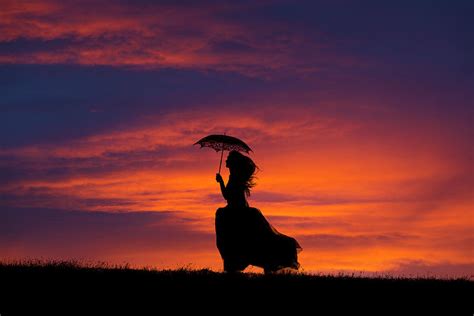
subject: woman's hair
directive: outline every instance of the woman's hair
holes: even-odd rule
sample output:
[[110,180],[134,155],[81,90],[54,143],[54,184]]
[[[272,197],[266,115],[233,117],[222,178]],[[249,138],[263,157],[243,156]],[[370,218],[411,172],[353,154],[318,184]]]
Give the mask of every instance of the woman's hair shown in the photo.
[[231,173],[231,177],[240,184],[244,186],[244,189],[247,196],[250,196],[250,189],[256,185],[255,181],[255,174],[258,169],[257,165],[253,161],[250,157],[244,155],[237,151],[234,150],[229,153],[228,157],[228,161],[229,167]]

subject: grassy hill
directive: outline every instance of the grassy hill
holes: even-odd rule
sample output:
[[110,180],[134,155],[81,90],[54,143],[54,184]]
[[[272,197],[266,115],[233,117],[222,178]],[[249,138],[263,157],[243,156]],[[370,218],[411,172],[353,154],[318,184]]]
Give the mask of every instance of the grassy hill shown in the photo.
[[169,315],[165,310],[172,310],[173,314],[181,311],[208,312],[233,315],[238,311],[252,314],[259,310],[267,312],[288,310],[313,314],[324,314],[366,312],[375,312],[381,314],[420,311],[425,313],[445,311],[452,315],[473,315],[474,282],[466,279],[443,280],[431,278],[368,278],[349,276],[334,276],[299,274],[276,274],[272,275],[219,273],[208,270],[168,270],[132,269],[125,267],[110,267],[106,265],[82,265],[72,262],[30,262],[17,264],[0,263],[0,312],[1,316],[28,313],[37,315],[62,314],[111,314],[117,311],[135,314]]

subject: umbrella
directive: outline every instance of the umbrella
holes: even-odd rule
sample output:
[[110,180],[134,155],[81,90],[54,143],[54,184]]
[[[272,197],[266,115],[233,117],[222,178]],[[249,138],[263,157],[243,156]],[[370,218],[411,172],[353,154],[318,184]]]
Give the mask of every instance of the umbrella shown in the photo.
[[230,136],[226,135],[214,134],[213,135],[209,135],[201,139],[194,144],[195,145],[200,144],[202,149],[202,147],[208,147],[213,148],[217,152],[221,151],[221,155],[219,169],[219,174],[221,170],[222,159],[224,150],[232,151],[230,150],[242,151],[248,153],[253,150],[241,140],[235,137]]

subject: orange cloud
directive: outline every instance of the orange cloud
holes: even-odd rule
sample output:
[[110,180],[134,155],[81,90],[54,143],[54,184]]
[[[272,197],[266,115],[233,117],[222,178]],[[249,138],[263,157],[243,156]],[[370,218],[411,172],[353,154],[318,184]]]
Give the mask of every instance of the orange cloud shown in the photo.
[[[136,211],[175,212],[181,218],[193,219],[192,230],[213,235],[213,218],[215,209],[224,204],[214,179],[219,157],[213,150],[193,147],[193,143],[204,135],[226,131],[246,140],[254,149],[252,156],[261,168],[257,185],[250,199],[251,204],[260,208],[278,230],[297,237],[302,245],[301,261],[307,270],[322,271],[349,270],[379,271],[403,269],[405,260],[418,260],[428,265],[446,262],[465,265],[472,261],[469,248],[472,243],[472,177],[461,172],[468,167],[453,159],[445,149],[449,146],[442,138],[432,142],[428,137],[421,147],[417,147],[421,139],[401,139],[389,134],[376,135],[377,125],[366,125],[322,115],[317,110],[294,106],[291,111],[278,108],[239,112],[229,121],[225,111],[191,110],[142,121],[125,129],[106,132],[68,142],[0,150],[1,166],[15,170],[0,190],[5,205],[10,207],[64,209],[91,211],[124,212]],[[213,245],[211,240],[199,261],[208,266],[220,267],[212,253]],[[168,260],[157,262],[165,266],[176,265],[170,248]],[[137,262],[142,263],[152,254],[147,250]]]
[[[220,16],[242,12],[254,8],[258,8],[260,4],[250,5],[220,5],[182,6],[169,4],[129,5],[113,1],[102,3],[86,2],[79,5],[73,1],[5,1],[0,3],[0,42],[13,43],[18,40],[37,41],[41,48],[33,51],[10,52],[6,51],[0,54],[0,64],[67,64],[124,66],[154,68],[170,67],[239,72],[251,76],[268,76],[270,72],[289,71],[305,74],[319,71],[318,64],[334,64],[340,66],[353,66],[361,63],[352,57],[336,55],[332,52],[326,38],[320,34],[304,36],[308,31],[292,31],[281,22],[269,21],[265,24],[246,21],[224,19]],[[62,41],[62,45],[51,47],[47,45],[56,40]]]

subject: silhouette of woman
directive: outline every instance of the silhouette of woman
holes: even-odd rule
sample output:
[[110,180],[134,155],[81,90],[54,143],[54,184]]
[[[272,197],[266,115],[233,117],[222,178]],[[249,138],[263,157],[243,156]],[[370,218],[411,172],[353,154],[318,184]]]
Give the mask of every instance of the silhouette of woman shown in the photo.
[[235,272],[244,270],[249,264],[263,268],[266,274],[284,268],[298,269],[297,253],[301,248],[297,241],[293,238],[280,233],[270,224],[258,209],[249,206],[246,197],[250,196],[250,189],[255,185],[254,176],[257,166],[250,158],[236,151],[231,151],[226,161],[226,166],[231,172],[226,186],[220,174],[216,174],[216,180],[220,185],[222,195],[227,201],[227,207],[217,209],[215,221],[217,247],[224,262],[224,270],[228,272]]

